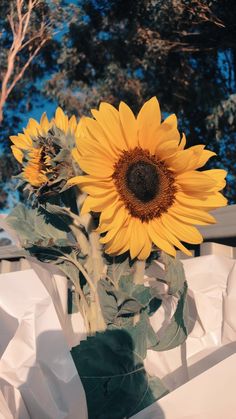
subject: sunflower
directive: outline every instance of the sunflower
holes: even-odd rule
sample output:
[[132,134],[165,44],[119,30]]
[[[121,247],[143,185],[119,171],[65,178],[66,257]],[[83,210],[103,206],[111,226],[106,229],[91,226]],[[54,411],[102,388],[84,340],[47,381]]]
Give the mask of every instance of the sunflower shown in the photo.
[[48,182],[48,177],[52,172],[50,152],[53,152],[52,147],[52,141],[50,138],[50,145],[47,140],[47,137],[53,127],[55,127],[66,135],[74,136],[76,139],[78,135],[78,125],[75,116],[73,116],[69,119],[64,113],[61,108],[57,108],[54,118],[50,121],[48,119],[46,113],[43,114],[39,123],[35,120],[31,118],[23,132],[15,136],[11,136],[10,139],[13,144],[11,147],[13,154],[17,161],[23,166],[21,176],[25,182],[29,183],[36,188],[37,188]]
[[154,96],[143,105],[136,118],[129,107],[121,101],[119,111],[107,103],[101,103],[99,110],[92,110],[93,118],[85,117],[80,120],[81,132],[72,154],[86,175],[73,177],[68,184],[78,184],[87,195],[80,213],[95,212],[100,213],[98,231],[104,235],[99,239],[105,246],[106,253],[117,256],[129,250],[131,258],[146,259],[150,254],[153,244],[172,256],[176,256],[176,248],[191,256],[189,251],[182,243],[198,244],[202,242],[202,236],[194,225],[204,225],[215,223],[215,218],[207,212],[226,205],[227,201],[219,192],[225,185],[226,172],[221,169],[198,171],[215,153],[204,149],[204,145],[198,145],[185,149],[186,141],[185,135],[181,137],[177,127],[177,119],[175,115],[170,115],[162,122],[158,101]]

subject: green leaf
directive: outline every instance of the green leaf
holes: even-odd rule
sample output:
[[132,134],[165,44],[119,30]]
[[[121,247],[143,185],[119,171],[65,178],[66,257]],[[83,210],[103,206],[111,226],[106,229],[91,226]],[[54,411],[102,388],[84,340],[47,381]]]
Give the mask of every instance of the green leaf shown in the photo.
[[28,209],[22,204],[17,205],[6,219],[7,223],[14,228],[18,235],[24,247],[28,247],[32,244],[37,244],[41,246],[46,246],[53,245],[56,241],[61,239],[66,240],[67,238],[67,233],[63,231],[49,223],[45,215],[40,211],[36,209]]
[[112,284],[110,284],[107,280],[101,279],[98,284],[98,290],[102,312],[105,320],[108,325],[112,323],[117,325],[121,325],[120,321],[120,317],[133,316],[141,311],[144,307],[136,299],[119,289],[118,291]]
[[126,275],[122,275],[120,278],[118,283],[121,290],[129,295],[131,295],[134,289],[133,276],[132,274],[128,274]]
[[172,349],[182,344],[186,340],[188,333],[186,323],[186,319],[188,318],[187,301],[186,296],[187,298],[187,284],[185,281],[183,288],[179,293],[179,299],[175,313],[171,320],[169,324],[164,331],[164,335],[163,336],[156,345],[151,348],[152,350],[161,351]]
[[162,251],[161,259],[164,264],[165,264],[166,272],[164,279],[167,284],[169,285],[169,289],[168,293],[172,295],[176,295],[180,289],[181,290],[183,288],[185,280],[185,275],[183,265],[181,261],[170,256],[163,252]]
[[[132,415],[136,414],[152,404],[156,401],[168,394],[169,392],[164,386],[162,382],[159,378],[155,377],[150,377],[149,375],[147,390],[143,397],[140,401],[134,412],[132,412]],[[161,414],[160,418],[164,416],[162,415]]]
[[150,287],[147,287],[141,284],[137,284],[139,285],[135,285],[133,290],[132,295],[138,302],[144,306],[147,306],[150,302],[153,297],[151,293]]
[[[132,337],[125,330],[108,330],[103,333],[97,333],[94,337],[89,337],[86,341],[82,341],[79,346],[72,349],[71,353],[84,387],[88,406],[88,415],[90,419],[119,419],[128,417],[151,404],[156,400],[166,394],[166,390],[157,378],[154,385],[154,380],[149,378],[144,368],[143,361],[141,357],[135,352]],[[157,380],[159,383],[159,392],[158,389]],[[151,389],[155,390],[154,394]]]
[[100,280],[98,283],[98,293],[103,317],[107,325],[109,325],[115,322],[117,317],[118,309],[117,301],[115,297],[112,292],[113,291],[113,287],[105,280]]
[[148,349],[152,349],[158,343],[158,339],[156,334],[151,324],[148,316],[145,311],[140,314],[140,318],[138,322],[134,325],[135,324],[126,325],[125,329],[129,334],[132,338],[135,352],[144,359],[146,356]]
[[126,277],[130,275],[130,269],[129,260],[127,257],[123,260],[118,262],[117,258],[113,257],[114,258],[109,258],[110,264],[108,264],[107,274],[107,278],[111,280],[111,282],[112,282],[118,286],[119,282],[122,277]]

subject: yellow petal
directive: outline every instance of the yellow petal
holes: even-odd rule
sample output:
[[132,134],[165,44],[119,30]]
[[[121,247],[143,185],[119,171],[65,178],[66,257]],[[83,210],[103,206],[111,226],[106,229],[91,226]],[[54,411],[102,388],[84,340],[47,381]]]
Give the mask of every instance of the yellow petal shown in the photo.
[[128,148],[128,149],[132,149],[136,147],[137,147],[138,143],[137,132],[137,122],[135,117],[131,109],[123,102],[121,102],[119,106],[119,110],[120,118],[124,134]]
[[32,118],[30,118],[26,128],[25,131],[30,137],[34,137],[40,134],[42,134],[42,130],[41,127],[37,121]]
[[97,229],[97,230],[99,233],[108,231],[109,229],[109,224],[113,222],[114,219],[116,214],[120,207],[123,207],[123,202],[121,201],[115,201],[101,212],[99,222],[99,226]]
[[55,122],[55,125],[65,133],[67,133],[68,129],[68,116],[64,114],[63,110],[59,107],[56,110],[54,122]]
[[11,149],[14,156],[19,163],[22,163],[24,154],[23,153],[22,151],[15,146],[13,146],[15,145],[11,146]]
[[76,116],[75,118],[74,114],[69,120],[69,124],[68,122],[70,132],[73,134],[75,133],[77,126]]
[[106,179],[101,179],[97,177],[91,176],[87,175],[89,176],[82,175],[84,176],[77,176],[70,179],[68,181],[69,184],[79,184],[82,188],[84,184],[85,185],[89,185],[91,186],[95,184],[102,186],[104,186],[105,189],[108,184],[111,185],[113,184],[109,183],[113,180],[112,179],[111,177]]
[[166,159],[164,159],[168,165],[172,169],[177,173],[181,173],[187,171],[196,169],[198,167],[198,163],[201,155],[203,153],[204,145],[196,145],[198,146],[194,146],[182,151],[178,151],[173,155]]
[[88,213],[92,210],[91,207],[91,203],[94,203],[93,198],[89,197],[87,197],[83,203],[83,204],[80,210],[80,214],[81,216],[84,215]]
[[96,119],[100,125],[106,136],[116,149],[121,151],[123,150],[127,150],[127,146],[122,130],[121,121],[120,123],[119,113],[112,105],[102,102],[99,108],[99,111],[93,110],[91,111],[93,115]]
[[156,225],[156,229],[162,237],[164,237],[168,238],[168,241],[184,253],[189,256],[192,256],[191,252],[177,239],[177,237],[172,234],[169,230],[167,232],[162,222],[162,220],[161,218],[157,220],[155,224]]
[[169,214],[176,218],[181,222],[185,223],[186,224],[191,224],[202,225],[215,224],[216,222],[215,218],[211,215],[203,211],[198,210],[194,209],[192,212],[192,214],[188,214],[187,211],[179,211],[179,209],[174,209],[173,207],[168,210],[168,214]]
[[131,259],[133,259],[137,256],[138,256],[144,246],[146,237],[146,232],[144,227],[142,223],[139,219],[131,218],[130,222],[131,224],[130,246],[130,253]]
[[224,188],[226,184],[225,178],[227,174],[228,173],[224,170],[220,169],[212,169],[201,172],[208,176],[212,179],[215,180],[215,185],[213,189],[211,190],[218,191]]
[[96,156],[96,159],[101,160],[108,161],[110,165],[111,164],[115,161],[109,152],[97,141],[90,136],[87,129],[85,128],[83,137],[78,138],[77,148],[80,154],[86,158],[92,156],[92,157]]
[[201,234],[200,233],[195,227],[188,225],[184,224],[184,223],[179,221],[174,217],[166,213],[162,217],[162,221],[164,226],[179,239],[187,243],[194,244],[198,244],[202,243],[203,239]]
[[200,209],[209,210],[227,205],[227,200],[222,194],[218,193],[211,193],[210,195],[196,198],[189,196],[182,192],[177,192],[175,196],[175,199],[183,205],[192,208],[196,208],[196,207]]
[[152,243],[148,236],[148,234],[145,240],[144,246],[138,255],[138,259],[141,260],[146,260],[150,255],[152,247]]
[[95,197],[108,192],[112,190],[115,190],[113,182],[107,182],[105,186],[101,185],[97,182],[92,185],[86,185],[84,184],[81,188],[82,191],[87,193],[87,194]]
[[182,139],[180,141],[178,148],[179,150],[183,150],[185,148],[186,144],[186,137],[184,133],[182,135]]
[[106,243],[105,248],[106,253],[111,254],[115,256],[125,253],[129,248],[129,236],[127,233],[127,227],[124,227],[117,231],[117,232],[113,238],[110,242]]
[[112,166],[112,162],[96,159],[96,157],[92,158],[80,158],[78,162],[79,165],[82,170],[86,173],[93,176],[103,178],[107,178],[113,175],[114,171],[114,169]]
[[50,125],[49,121],[45,112],[44,112],[42,116],[40,121],[40,125],[42,128],[42,130],[46,133],[47,133],[50,127]]
[[159,141],[158,135],[157,133],[160,126],[161,120],[161,114],[159,104],[156,97],[153,97],[145,103],[141,109],[139,113],[137,118],[138,128],[138,135],[139,143],[140,147],[149,150],[151,154],[154,154],[157,145],[157,141]]
[[[91,118],[84,118],[84,122],[87,130],[87,138],[89,133],[90,135],[90,140],[93,140],[98,142],[102,148],[103,149],[112,157],[110,158],[116,159],[119,154],[119,151],[115,145],[105,134],[105,133],[102,128],[97,121]],[[77,146],[80,152],[83,153],[81,141],[78,141]],[[85,138],[86,137],[86,133],[85,132],[84,137]]]
[[184,192],[190,193],[194,195],[196,193],[198,194],[207,191],[211,190],[216,184],[216,182],[208,176],[206,175],[202,172],[193,171],[190,171],[177,175],[175,179],[177,185],[179,185]]
[[81,159],[81,155],[79,153],[77,148],[73,148],[71,152],[73,158],[77,163],[77,165],[80,157]]
[[197,164],[196,168],[200,168],[205,165],[210,158],[216,155],[216,153],[212,151],[208,150],[203,150],[203,151],[200,156],[198,161]]
[[[118,196],[116,192],[113,191],[109,193],[105,193],[104,196],[99,196],[95,198],[90,196],[86,198],[85,202],[88,201],[85,205],[84,203],[83,210],[83,214],[87,212],[91,211],[100,212],[104,210],[104,208],[105,208],[115,202],[118,201]],[[86,209],[90,207],[89,211]],[[85,212],[84,206],[85,206],[86,210]]]
[[32,147],[32,140],[28,141],[30,140],[23,134],[18,134],[18,136],[11,136],[10,139],[15,146],[23,150],[27,150]]
[[169,254],[173,256],[176,256],[176,251],[172,244],[170,243],[159,234],[156,228],[156,225],[155,220],[153,220],[148,223],[148,232],[149,236],[155,245],[162,250]]
[[[114,219],[110,222],[112,223],[107,224],[107,228],[105,224],[101,225],[100,230],[103,229],[108,232],[104,238],[103,236],[100,240],[101,243],[107,243],[112,239],[114,235],[114,231],[120,230],[127,220],[128,216],[127,211],[122,207],[120,207],[116,213]],[[109,228],[109,232],[108,230]]]
[[157,133],[158,139],[155,151],[155,154],[160,158],[166,158],[172,154],[178,151],[178,149],[180,141],[180,136],[179,132],[177,128],[177,119],[175,115],[173,114],[166,118],[160,126]]
[[178,204],[174,204],[168,211],[169,214],[174,216],[180,220],[185,222],[189,224],[204,225],[217,223],[214,217],[206,212],[198,209],[196,208],[190,208],[181,206]]

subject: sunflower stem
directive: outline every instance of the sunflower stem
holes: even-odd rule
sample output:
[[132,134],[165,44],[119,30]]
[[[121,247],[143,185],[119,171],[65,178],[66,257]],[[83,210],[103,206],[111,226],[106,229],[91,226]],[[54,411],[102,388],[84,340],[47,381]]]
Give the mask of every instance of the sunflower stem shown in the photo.
[[[138,285],[139,284],[143,284],[144,282],[144,278],[145,268],[146,264],[145,261],[138,260],[135,262],[134,271],[134,276],[133,278],[134,284]],[[136,325],[140,319],[140,314],[138,313],[134,315],[133,321],[134,325]]]
[[[106,330],[106,325],[103,317],[98,294],[97,289],[97,285],[103,274],[104,266],[101,251],[101,247],[99,241],[99,237],[96,232],[92,230],[89,235],[89,239],[91,247],[91,253],[90,257],[92,258],[93,264],[93,281],[95,286],[95,290],[91,290],[91,305],[90,303],[91,311],[91,318],[92,322],[91,326],[93,327],[92,333],[93,332]],[[91,222],[91,228],[94,228],[93,224]]]
[[145,261],[137,260],[135,263],[134,280],[134,284],[143,284],[144,282],[145,265]]

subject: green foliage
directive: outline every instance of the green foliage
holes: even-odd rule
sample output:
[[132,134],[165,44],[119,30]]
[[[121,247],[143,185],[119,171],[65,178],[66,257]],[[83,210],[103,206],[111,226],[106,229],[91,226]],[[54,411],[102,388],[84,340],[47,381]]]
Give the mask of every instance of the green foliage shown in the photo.
[[185,275],[183,265],[181,261],[177,259],[175,259],[167,254],[163,252],[161,254],[161,261],[164,263],[166,270],[164,279],[168,286],[169,286],[169,291],[167,292],[171,295],[175,295],[183,288],[185,280]]
[[158,378],[150,378],[145,371],[142,358],[135,352],[132,337],[124,330],[108,330],[103,333],[97,333],[94,337],[89,337],[86,341],[82,341],[79,346],[72,349],[71,353],[84,387],[86,394],[88,406],[89,419],[119,419],[131,416],[160,398],[168,392]]
[[24,247],[30,247],[34,245],[42,247],[50,247],[57,246],[61,247],[67,245],[68,245],[67,236],[66,232],[58,228],[53,226],[49,221],[48,223],[44,213],[37,209],[28,209],[22,204],[20,204],[14,208],[10,215],[6,219],[7,223],[13,227],[17,233]]
[[187,283],[185,282],[182,290],[178,294],[179,299],[177,307],[175,312],[169,324],[165,329],[163,335],[159,341],[156,345],[152,347],[153,350],[162,351],[169,350],[182,344],[186,339],[188,334],[187,327],[188,310],[187,307]]

